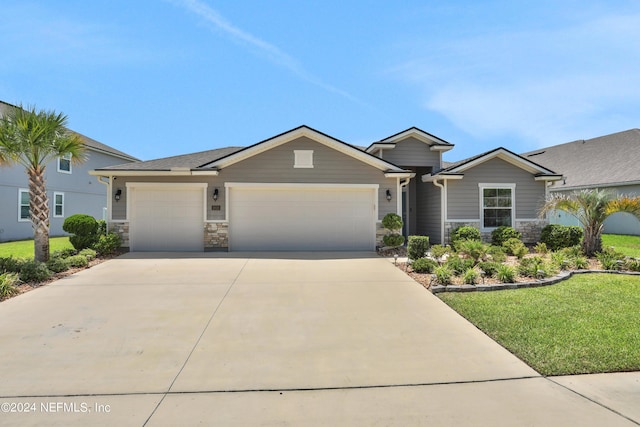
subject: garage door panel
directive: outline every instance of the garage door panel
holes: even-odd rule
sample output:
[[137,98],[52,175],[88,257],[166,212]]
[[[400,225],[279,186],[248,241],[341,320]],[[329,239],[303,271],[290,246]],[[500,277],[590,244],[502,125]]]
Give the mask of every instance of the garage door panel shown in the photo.
[[130,233],[131,251],[202,251],[204,247],[203,238],[203,196],[201,188],[160,189],[134,188],[132,198]]
[[253,189],[231,188],[230,221],[230,238],[232,250],[372,250],[374,246],[375,223],[374,218],[374,189],[274,189]]

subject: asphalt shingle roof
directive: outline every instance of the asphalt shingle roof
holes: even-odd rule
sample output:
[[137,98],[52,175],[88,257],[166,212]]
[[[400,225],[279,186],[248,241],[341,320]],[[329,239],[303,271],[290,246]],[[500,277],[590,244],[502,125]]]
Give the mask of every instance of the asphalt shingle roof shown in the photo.
[[102,168],[97,170],[114,170],[164,171],[168,171],[174,168],[185,168],[194,169],[227,156],[245,148],[243,147],[227,147],[183,155],[174,156],[152,160],[129,163]]
[[553,187],[555,189],[569,189],[577,187],[594,187],[634,182],[640,182],[640,129],[636,128],[587,140],[580,140],[541,149],[522,154],[522,156],[547,168],[563,174],[566,180],[557,181]]

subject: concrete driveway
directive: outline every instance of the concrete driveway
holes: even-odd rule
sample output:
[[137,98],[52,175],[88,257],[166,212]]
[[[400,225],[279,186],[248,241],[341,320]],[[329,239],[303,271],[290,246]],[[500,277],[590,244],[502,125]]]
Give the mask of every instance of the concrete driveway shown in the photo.
[[545,425],[635,425],[629,413],[622,415],[570,389],[570,384],[543,378],[478,330],[384,259],[368,253],[286,253],[268,254],[128,254],[0,304],[0,425],[9,425],[257,425]]

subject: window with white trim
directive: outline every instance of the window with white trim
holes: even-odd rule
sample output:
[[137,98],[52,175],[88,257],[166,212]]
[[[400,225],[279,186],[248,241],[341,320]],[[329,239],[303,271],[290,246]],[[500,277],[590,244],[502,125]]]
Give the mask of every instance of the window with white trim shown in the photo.
[[54,192],[53,205],[53,217],[55,218],[59,218],[64,217],[64,193],[56,192]]
[[294,168],[314,168],[313,161],[313,150],[294,150],[294,158],[295,156]]
[[71,154],[69,153],[58,158],[58,172],[71,174],[72,172],[71,159]]
[[481,224],[484,229],[489,229],[496,228],[500,226],[513,226],[514,220],[514,202],[515,184],[504,185],[480,184],[481,202]]
[[19,189],[18,194],[18,221],[25,222],[30,220],[30,213],[29,204],[30,202],[29,191],[24,189]]

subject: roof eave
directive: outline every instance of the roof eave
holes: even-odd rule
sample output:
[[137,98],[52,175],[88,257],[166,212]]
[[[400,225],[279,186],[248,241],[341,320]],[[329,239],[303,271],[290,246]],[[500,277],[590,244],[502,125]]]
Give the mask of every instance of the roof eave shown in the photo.
[[195,170],[187,168],[175,168],[172,170],[127,170],[123,169],[119,170],[92,170],[88,173],[93,176],[218,176],[220,171],[214,170]]

